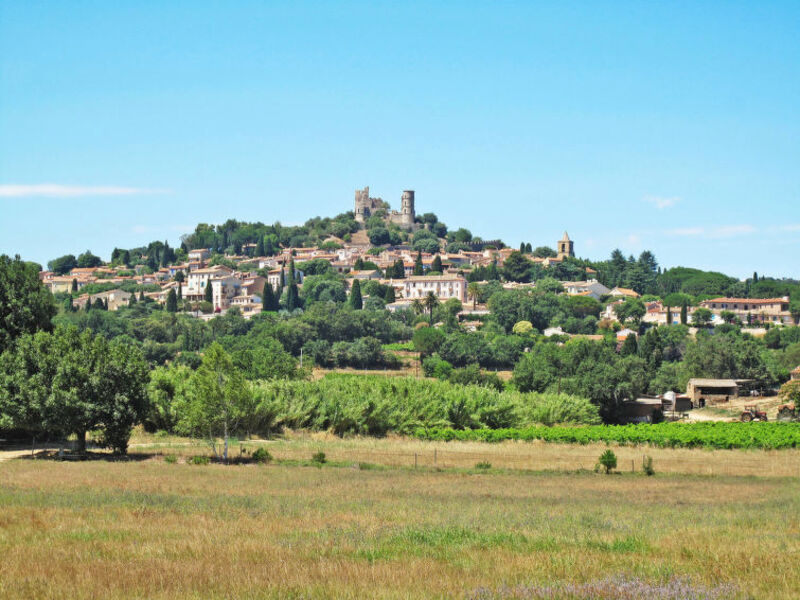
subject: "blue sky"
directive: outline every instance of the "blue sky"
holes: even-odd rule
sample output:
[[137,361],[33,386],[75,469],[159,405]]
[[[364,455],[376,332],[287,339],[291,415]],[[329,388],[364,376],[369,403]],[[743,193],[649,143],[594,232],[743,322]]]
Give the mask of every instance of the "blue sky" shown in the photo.
[[292,224],[352,209],[353,191],[366,185],[397,207],[402,189],[416,189],[417,212],[433,211],[450,226],[465,226],[482,237],[553,245],[566,228],[580,256],[601,260],[616,247],[634,255],[651,248],[663,266],[697,266],[745,277],[753,272],[800,278],[800,2],[430,2],[97,2],[41,2],[6,0],[0,4],[0,251],[44,263],[56,256],[89,248],[107,259],[113,246],[132,247],[160,238],[175,243],[198,222],[218,223],[230,218]]

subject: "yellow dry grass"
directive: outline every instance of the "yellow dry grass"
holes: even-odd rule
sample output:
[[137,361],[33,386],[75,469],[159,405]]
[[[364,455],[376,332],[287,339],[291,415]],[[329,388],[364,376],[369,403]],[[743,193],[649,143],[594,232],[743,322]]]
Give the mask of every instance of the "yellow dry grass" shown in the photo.
[[[541,471],[561,471],[592,470],[600,454],[608,447],[604,444],[573,445],[548,443],[541,441],[511,441],[495,444],[476,442],[431,442],[396,436],[384,438],[358,437],[343,439],[328,433],[291,433],[274,440],[247,440],[240,444],[250,451],[264,445],[275,458],[291,460],[308,460],[313,452],[324,451],[330,460],[341,462],[364,462],[396,467],[424,467],[469,468],[480,462],[489,462],[495,468]],[[650,456],[658,473],[711,475],[782,476],[800,476],[800,449],[774,450],[718,450],[676,449],[612,445],[619,460],[619,471],[640,471],[644,456]],[[153,452],[184,455],[211,454],[207,446],[184,438],[157,438],[139,433],[132,441],[132,452]],[[233,455],[239,455],[239,443],[231,448]]]
[[[0,598],[459,598],[478,587],[546,581],[589,581],[616,574],[655,580],[684,575],[706,584],[732,583],[755,598],[793,598],[800,587],[797,560],[800,549],[800,485],[796,478],[677,475],[599,475],[592,473],[471,472],[458,469],[315,467],[286,464],[236,466],[169,464],[158,456],[143,461],[70,463],[41,460],[11,460],[0,463]],[[305,436],[269,445],[272,454],[306,458],[319,449],[335,460],[339,451],[374,457],[376,451],[431,449],[427,444],[405,440],[332,440],[325,436]],[[564,446],[483,446],[494,467],[531,451],[570,450]],[[196,454],[199,448],[174,446]],[[465,467],[476,458],[459,458]]]

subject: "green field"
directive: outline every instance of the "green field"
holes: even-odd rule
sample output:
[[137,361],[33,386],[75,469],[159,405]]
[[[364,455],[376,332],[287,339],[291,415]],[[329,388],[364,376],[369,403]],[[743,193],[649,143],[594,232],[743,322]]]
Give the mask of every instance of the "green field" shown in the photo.
[[[619,598],[622,589],[658,598],[659,590],[690,590],[679,598],[719,597],[794,598],[800,586],[797,558],[800,547],[800,481],[796,477],[762,476],[701,475],[660,472],[661,467],[691,456],[720,468],[738,459],[767,465],[776,456],[792,471],[800,464],[800,452],[655,450],[656,477],[626,472],[629,449],[619,448],[621,474],[606,476],[584,470],[546,471],[519,468],[539,451],[554,462],[557,453],[598,456],[601,447],[530,443],[482,444],[438,444],[409,440],[337,440],[321,436],[263,444],[278,459],[267,465],[189,465],[185,459],[204,450],[177,440],[161,440],[158,447],[135,446],[132,460],[71,462],[22,459],[0,461],[0,598],[539,598],[546,586],[556,586],[560,597]],[[309,466],[312,452],[323,450],[330,461],[322,466]],[[411,454],[421,459],[418,469],[406,463]],[[174,465],[155,452],[177,455]],[[477,460],[492,463],[489,469],[475,469]]]
[[681,448],[750,449],[780,449],[800,447],[800,423],[770,422],[741,423],[737,422],[713,422],[683,423],[670,423],[611,426],[559,427],[537,426],[515,429],[483,429],[461,430],[446,428],[417,429],[417,437],[428,440],[449,441],[455,440],[493,442],[512,440],[530,441],[535,440],[564,443],[581,444],[599,442]]

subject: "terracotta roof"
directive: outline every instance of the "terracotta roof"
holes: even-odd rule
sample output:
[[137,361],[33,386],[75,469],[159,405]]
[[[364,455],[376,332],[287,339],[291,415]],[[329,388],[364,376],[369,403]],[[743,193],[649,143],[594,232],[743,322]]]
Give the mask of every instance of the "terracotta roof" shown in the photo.
[[759,299],[737,298],[720,297],[718,298],[710,299],[703,302],[722,303],[736,303],[759,304],[768,304],[785,303],[789,301],[785,298],[775,298]]

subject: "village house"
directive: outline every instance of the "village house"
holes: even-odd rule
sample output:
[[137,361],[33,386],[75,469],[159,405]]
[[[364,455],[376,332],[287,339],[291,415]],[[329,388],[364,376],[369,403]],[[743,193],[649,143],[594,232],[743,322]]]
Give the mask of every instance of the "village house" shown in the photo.
[[598,300],[602,297],[609,294],[611,290],[599,282],[595,279],[584,281],[578,281],[574,282],[570,281],[563,281],[561,283],[565,291],[569,295],[585,295]]
[[639,298],[640,296],[638,293],[631,289],[624,288],[620,287],[615,287],[610,291],[608,295],[616,297],[629,298]]
[[409,299],[424,298],[431,292],[441,301],[445,301],[451,298],[455,298],[462,302],[466,302],[467,298],[466,290],[467,286],[466,279],[460,276],[454,275],[443,275],[441,276],[412,276],[403,280],[403,298]]
[[85,308],[87,302],[94,304],[97,299],[103,301],[109,311],[115,311],[124,306],[128,305],[130,298],[132,294],[128,292],[118,289],[116,289],[89,295],[87,294],[82,295],[75,299],[74,306],[79,309]]
[[193,249],[195,250],[190,250],[187,254],[189,261],[196,261],[201,263],[210,258],[211,252],[207,249]]
[[793,320],[789,308],[789,296],[780,298],[754,299],[720,297],[701,302],[700,306],[708,309],[718,318],[724,310],[731,312],[740,320],[745,323],[754,322],[771,322],[777,324],[792,324]]

